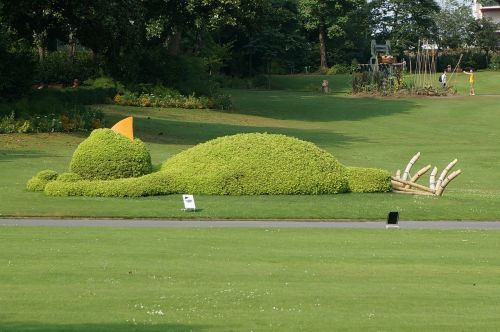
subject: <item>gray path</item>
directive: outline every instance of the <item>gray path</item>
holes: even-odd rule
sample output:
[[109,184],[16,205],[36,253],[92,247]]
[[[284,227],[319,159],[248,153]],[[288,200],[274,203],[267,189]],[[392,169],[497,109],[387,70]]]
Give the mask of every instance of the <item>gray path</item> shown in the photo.
[[[304,220],[296,221],[230,220],[177,220],[133,219],[129,220],[125,219],[66,219],[34,218],[20,218],[18,219],[0,219],[0,226],[53,226],[76,227],[115,227],[138,228],[240,228],[341,228],[364,229],[384,229],[386,226],[385,221],[308,221]],[[453,229],[500,230],[500,221],[403,221],[398,224],[401,229]]]

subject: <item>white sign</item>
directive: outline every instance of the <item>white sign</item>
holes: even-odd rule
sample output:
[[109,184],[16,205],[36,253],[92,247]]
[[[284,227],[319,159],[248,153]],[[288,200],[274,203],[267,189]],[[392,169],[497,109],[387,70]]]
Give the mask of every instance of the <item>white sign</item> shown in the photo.
[[183,194],[184,209],[187,210],[196,210],[195,202],[194,199],[193,195],[189,195],[185,194],[184,196]]

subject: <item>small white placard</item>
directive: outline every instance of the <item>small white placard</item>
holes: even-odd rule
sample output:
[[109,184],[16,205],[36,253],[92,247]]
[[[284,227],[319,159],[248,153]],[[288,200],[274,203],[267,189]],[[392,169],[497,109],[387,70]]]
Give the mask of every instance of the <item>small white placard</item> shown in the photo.
[[193,195],[189,195],[185,194],[183,195],[184,209],[187,210],[196,210],[195,202],[194,199]]

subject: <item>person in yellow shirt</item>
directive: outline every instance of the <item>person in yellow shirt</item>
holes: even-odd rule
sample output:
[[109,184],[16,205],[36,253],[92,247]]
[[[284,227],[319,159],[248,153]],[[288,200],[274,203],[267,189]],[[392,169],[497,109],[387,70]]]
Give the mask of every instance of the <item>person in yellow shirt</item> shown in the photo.
[[465,74],[469,75],[470,95],[472,96],[475,95],[474,85],[475,81],[475,75],[472,68],[471,68],[469,72],[464,71],[464,75]]

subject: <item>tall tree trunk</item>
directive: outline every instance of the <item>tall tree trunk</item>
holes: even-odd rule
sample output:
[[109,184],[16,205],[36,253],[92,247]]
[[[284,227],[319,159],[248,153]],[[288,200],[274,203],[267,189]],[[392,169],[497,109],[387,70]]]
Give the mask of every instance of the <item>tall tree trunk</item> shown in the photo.
[[75,40],[73,32],[70,32],[69,36],[68,47],[68,60],[72,63],[74,62],[76,53],[76,40]]
[[39,58],[39,62],[43,62],[45,58],[46,50],[45,44],[46,38],[46,33],[44,32],[40,33],[36,32],[34,32],[34,42],[37,49]]
[[195,34],[195,39],[193,48],[193,52],[196,56],[197,55],[200,53],[203,46],[203,42],[202,35],[200,31],[197,31]]
[[326,55],[325,35],[325,30],[323,25],[320,25],[319,30],[319,34],[320,54],[320,65],[321,69],[324,69],[328,67]]
[[253,58],[252,53],[250,53],[249,55],[249,59],[248,66],[249,64],[248,71],[248,76],[250,76],[251,78],[253,71],[253,60],[252,62]]
[[182,37],[182,31],[178,30],[173,35],[169,37],[168,44],[168,50],[169,54],[175,56],[179,55],[180,51],[180,44]]

